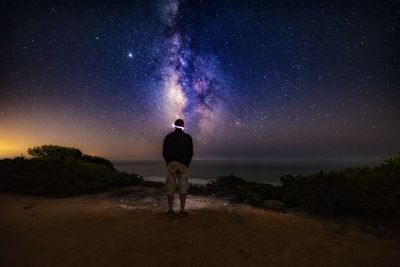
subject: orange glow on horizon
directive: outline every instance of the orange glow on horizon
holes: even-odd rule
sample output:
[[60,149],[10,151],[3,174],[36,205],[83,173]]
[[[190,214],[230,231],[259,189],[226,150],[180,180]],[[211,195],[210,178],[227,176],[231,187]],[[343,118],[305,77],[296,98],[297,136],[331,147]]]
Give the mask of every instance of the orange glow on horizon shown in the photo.
[[27,154],[27,150],[29,146],[26,144],[18,143],[14,141],[8,140],[3,139],[5,138],[1,138],[0,141],[0,158],[4,158],[11,157],[19,156],[22,154],[26,155]]

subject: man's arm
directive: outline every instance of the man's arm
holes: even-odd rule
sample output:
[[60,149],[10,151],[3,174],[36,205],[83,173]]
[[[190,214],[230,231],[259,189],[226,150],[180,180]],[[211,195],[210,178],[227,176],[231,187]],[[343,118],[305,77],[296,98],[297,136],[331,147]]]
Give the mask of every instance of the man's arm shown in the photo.
[[190,164],[191,160],[193,156],[193,142],[191,137],[189,134],[188,143],[189,143],[188,146],[188,167]]
[[162,154],[165,161],[168,162],[167,155],[168,155],[167,148],[167,137],[165,137],[163,143],[163,150]]

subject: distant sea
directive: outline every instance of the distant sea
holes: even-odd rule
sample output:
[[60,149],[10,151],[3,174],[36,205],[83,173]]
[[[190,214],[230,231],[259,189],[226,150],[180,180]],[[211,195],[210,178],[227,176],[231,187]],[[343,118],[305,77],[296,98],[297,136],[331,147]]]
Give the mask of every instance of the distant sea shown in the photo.
[[[332,159],[294,160],[290,160],[258,160],[254,161],[244,160],[193,160],[189,169],[189,181],[193,184],[205,184],[211,180],[218,178],[220,176],[226,176],[232,174],[238,177],[241,177],[248,181],[253,181],[257,182],[274,184],[275,185],[280,184],[280,176],[290,174],[294,176],[300,174],[310,174],[321,170],[328,171],[338,170],[350,167],[354,167],[373,166],[378,164],[382,161],[378,159]],[[152,181],[159,181],[164,182],[166,174],[166,164],[162,161],[152,161],[117,161],[113,162],[116,169],[129,173],[135,173],[143,176],[145,180]]]

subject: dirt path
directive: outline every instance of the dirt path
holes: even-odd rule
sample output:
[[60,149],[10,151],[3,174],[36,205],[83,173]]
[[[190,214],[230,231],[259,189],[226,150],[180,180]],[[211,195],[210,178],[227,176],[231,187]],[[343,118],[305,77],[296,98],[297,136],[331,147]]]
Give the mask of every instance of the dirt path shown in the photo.
[[[145,193],[139,198],[139,189],[136,195],[123,192],[119,194],[57,199],[44,199],[0,194],[0,266],[194,266],[397,266],[400,258],[400,241],[396,238],[378,238],[367,233],[353,230],[339,230],[325,225],[318,221],[287,214],[271,212],[241,206],[233,207],[222,200],[189,197],[190,214],[189,218],[165,217],[162,212],[165,204],[160,197],[158,201]],[[142,202],[146,204],[135,205]]]

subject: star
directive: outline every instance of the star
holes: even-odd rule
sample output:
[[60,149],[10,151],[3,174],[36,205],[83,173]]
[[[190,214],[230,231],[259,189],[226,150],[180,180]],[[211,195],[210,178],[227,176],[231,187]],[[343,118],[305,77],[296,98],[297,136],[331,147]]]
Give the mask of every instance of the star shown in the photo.
[[[343,5],[343,10],[334,8],[336,20],[326,19],[331,7],[293,2],[290,6],[297,10],[288,17],[282,15],[281,5],[260,0],[240,1],[241,5],[227,4],[223,1],[154,0],[150,1],[107,1],[107,9],[98,1],[86,1],[90,11],[82,10],[80,5],[69,5],[60,1],[49,6],[21,1],[3,5],[0,11],[8,38],[0,42],[6,48],[1,57],[7,67],[0,82],[0,140],[21,138],[21,143],[37,145],[46,140],[54,140],[54,134],[61,143],[85,147],[116,159],[159,158],[160,139],[178,117],[183,119],[196,144],[196,156],[254,158],[281,157],[350,156],[360,153],[384,158],[400,145],[400,139],[393,134],[400,130],[399,61],[399,43],[395,35],[399,27],[397,21],[398,1],[386,1],[382,10],[378,1],[357,1]],[[5,155],[0,141],[0,158]],[[322,144],[329,148],[328,152],[321,150]],[[145,138],[149,143],[140,143]]]

